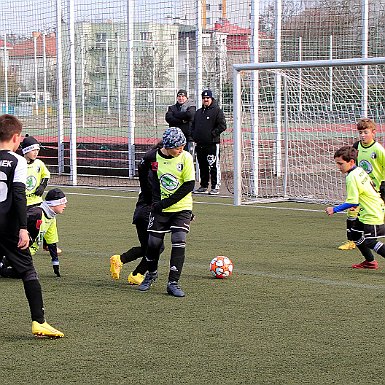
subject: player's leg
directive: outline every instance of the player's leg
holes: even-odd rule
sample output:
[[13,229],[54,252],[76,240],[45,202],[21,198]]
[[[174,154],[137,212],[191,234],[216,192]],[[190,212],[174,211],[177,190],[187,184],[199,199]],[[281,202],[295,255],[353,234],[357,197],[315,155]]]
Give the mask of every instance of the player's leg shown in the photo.
[[141,260],[134,270],[129,274],[128,278],[128,282],[133,285],[139,285],[143,282],[144,276],[148,268],[148,264],[145,255],[147,249],[148,243],[148,234],[147,230],[148,224],[148,220],[138,220],[135,224],[138,238],[141,246],[136,248],[136,252],[138,256],[137,258],[141,258]]
[[160,251],[164,241],[164,237],[165,233],[156,233],[150,232],[148,239],[148,245],[145,258],[147,263],[148,270],[145,277],[143,281],[138,288],[141,291],[145,291],[149,290],[153,283],[157,280],[158,276],[158,263],[160,255]]
[[369,227],[373,228],[373,226],[364,225],[363,223],[358,220],[356,220],[351,230],[351,235],[357,247],[360,251],[365,260],[362,262],[357,264],[353,264],[351,268],[360,269],[377,269],[379,264],[375,260],[374,256],[372,252],[372,244],[370,239],[366,238],[367,234],[369,237],[371,229]]
[[347,214],[346,227],[347,241],[342,244],[337,248],[340,250],[350,250],[355,249],[356,246],[353,239],[352,240],[352,235],[351,230],[357,217],[357,214],[359,209],[354,210],[348,210]]
[[179,285],[179,282],[183,267],[185,258],[186,238],[190,228],[191,211],[184,211],[173,214],[171,226],[171,239],[172,247],[171,252],[170,265],[167,288],[167,292],[171,295],[178,297],[184,297],[185,294]]
[[8,262],[20,276],[23,282],[25,294],[29,305],[32,322],[32,334],[39,336],[44,336],[53,338],[60,337],[64,337],[63,333],[49,325],[45,320],[43,299],[41,287],[36,270],[33,265],[32,258],[28,250],[21,250],[17,247],[18,237],[7,236],[9,237],[3,239],[0,245],[0,254],[6,254]]

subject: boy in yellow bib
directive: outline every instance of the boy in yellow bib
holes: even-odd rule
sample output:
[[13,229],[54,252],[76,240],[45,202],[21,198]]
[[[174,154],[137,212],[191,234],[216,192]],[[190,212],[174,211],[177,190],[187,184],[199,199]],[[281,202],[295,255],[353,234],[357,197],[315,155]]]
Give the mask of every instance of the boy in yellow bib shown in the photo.
[[365,259],[362,263],[353,264],[351,268],[360,269],[378,269],[378,264],[373,255],[372,250],[385,258],[385,245],[377,239],[385,236],[384,216],[385,210],[384,202],[375,188],[370,177],[366,171],[360,167],[356,167],[357,151],[353,146],[345,146],[338,149],[334,155],[334,159],[339,170],[346,175],[346,188],[347,196],[344,203],[334,207],[327,207],[325,211],[330,216],[337,212],[350,209],[359,206],[359,210],[357,218],[353,223],[351,229],[351,237],[357,247]]

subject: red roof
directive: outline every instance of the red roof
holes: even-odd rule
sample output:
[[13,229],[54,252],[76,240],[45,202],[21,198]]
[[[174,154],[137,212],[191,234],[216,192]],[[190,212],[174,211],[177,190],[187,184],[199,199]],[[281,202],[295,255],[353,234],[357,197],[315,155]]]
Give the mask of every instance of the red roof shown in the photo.
[[[34,40],[35,39],[31,38],[23,42],[15,44],[9,54],[10,57],[34,57]],[[54,33],[45,36],[46,54],[47,57],[56,57],[56,38]],[[43,36],[39,32],[36,42],[36,54],[39,58],[43,56]]]
[[237,25],[233,24],[232,24],[227,20],[222,20],[220,21],[215,23],[214,30],[214,31],[233,35],[250,35],[251,33],[251,29],[249,28],[243,28]]
[[[0,48],[3,48],[4,46],[4,40],[0,39]],[[10,48],[12,47],[12,44],[7,41],[6,46]]]

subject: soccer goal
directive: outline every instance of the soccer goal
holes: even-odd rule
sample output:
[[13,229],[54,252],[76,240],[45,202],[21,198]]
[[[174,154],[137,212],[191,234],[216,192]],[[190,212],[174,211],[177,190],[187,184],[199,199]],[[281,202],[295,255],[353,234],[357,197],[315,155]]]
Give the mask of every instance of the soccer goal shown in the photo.
[[227,178],[227,186],[234,194],[234,204],[239,205],[258,200],[298,200],[314,202],[337,202],[344,198],[344,180],[334,165],[333,154],[342,145],[352,144],[357,137],[355,123],[359,117],[368,117],[374,119],[378,125],[377,138],[382,144],[385,126],[384,100],[385,96],[385,57],[374,58],[265,63],[255,64],[234,64],[234,103],[233,144],[234,148],[233,165],[233,179]]

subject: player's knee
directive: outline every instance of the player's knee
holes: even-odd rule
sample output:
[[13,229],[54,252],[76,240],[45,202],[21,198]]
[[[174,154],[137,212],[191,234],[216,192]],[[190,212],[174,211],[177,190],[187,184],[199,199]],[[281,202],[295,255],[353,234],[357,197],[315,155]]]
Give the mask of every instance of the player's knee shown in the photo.
[[180,231],[178,232],[172,233],[171,238],[172,247],[180,247],[184,248],[186,244],[186,233],[182,231]]
[[32,269],[25,272],[25,273],[21,275],[22,280],[25,282],[34,280],[38,280],[38,276],[36,270],[34,269]]
[[156,235],[150,234],[148,240],[148,248],[155,249],[159,250],[162,246],[163,242],[163,238],[157,237]]
[[349,235],[351,240],[353,241],[358,245],[362,244],[365,240],[365,239],[362,232],[356,231],[352,230],[354,231],[350,231],[350,235]]

